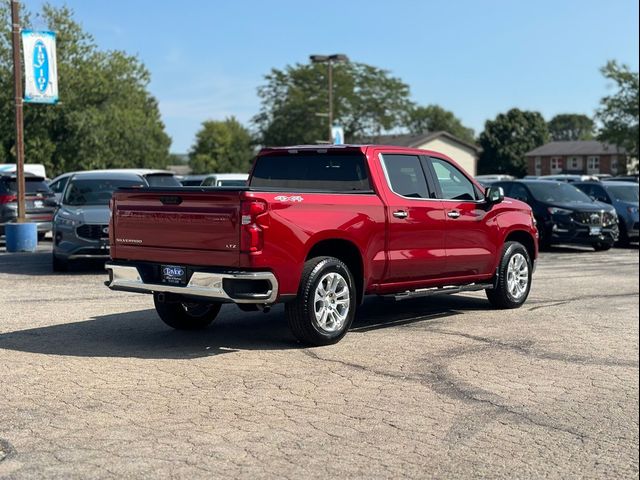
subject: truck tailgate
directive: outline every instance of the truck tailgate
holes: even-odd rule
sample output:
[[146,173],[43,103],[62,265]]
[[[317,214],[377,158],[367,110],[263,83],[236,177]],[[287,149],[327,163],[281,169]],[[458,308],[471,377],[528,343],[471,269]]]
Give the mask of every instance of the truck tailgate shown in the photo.
[[[111,241],[114,257],[136,260],[189,263],[189,254],[210,252],[209,258],[212,265],[235,266],[239,263],[240,207],[242,190],[202,190],[190,191],[186,189],[143,189],[138,191],[130,190],[119,191],[114,194],[113,201]],[[202,263],[202,259],[206,256],[198,255],[198,263]]]

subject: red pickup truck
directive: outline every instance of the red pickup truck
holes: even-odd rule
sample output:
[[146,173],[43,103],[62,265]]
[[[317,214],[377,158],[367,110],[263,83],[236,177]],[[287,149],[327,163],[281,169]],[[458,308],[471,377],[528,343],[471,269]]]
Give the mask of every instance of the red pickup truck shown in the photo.
[[538,250],[537,231],[530,207],[521,201],[505,199],[501,189],[489,187],[486,191],[451,159],[436,152],[370,144],[366,146],[303,146],[263,149],[256,158],[246,187],[129,188],[116,191],[111,202],[109,279],[106,286],[114,290],[153,294],[158,316],[171,327],[182,329],[203,328],[213,321],[223,303],[235,302],[242,310],[268,309],[273,303],[284,302],[287,320],[294,335],[303,343],[321,345],[335,343],[345,335],[365,294],[391,295],[398,299],[438,293],[485,290],[490,303],[497,308],[515,308],[523,304],[528,296]]

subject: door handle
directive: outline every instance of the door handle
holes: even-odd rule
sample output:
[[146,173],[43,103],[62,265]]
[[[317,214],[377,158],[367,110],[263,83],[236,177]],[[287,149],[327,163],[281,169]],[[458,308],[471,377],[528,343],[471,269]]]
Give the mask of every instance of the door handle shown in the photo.
[[408,217],[408,213],[406,211],[402,210],[398,210],[398,211],[393,212],[393,216],[397,218],[403,219]]
[[455,218],[460,218],[460,212],[456,211],[451,211],[447,213],[448,217],[456,219]]

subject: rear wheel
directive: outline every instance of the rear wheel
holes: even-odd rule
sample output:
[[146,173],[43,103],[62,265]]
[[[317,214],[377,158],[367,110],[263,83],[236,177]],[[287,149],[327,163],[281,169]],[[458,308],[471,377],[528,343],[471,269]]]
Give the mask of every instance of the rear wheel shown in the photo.
[[353,277],[347,266],[341,261],[333,257],[317,257],[307,261],[304,268],[298,294],[295,300],[286,304],[285,311],[289,326],[296,338],[303,343],[316,346],[328,345],[336,343],[344,337],[352,323],[355,313],[356,298]]
[[497,273],[498,277],[495,288],[486,290],[487,297],[492,306],[502,309],[518,308],[526,301],[531,287],[532,269],[530,257],[525,247],[521,244],[517,242],[506,242],[503,248],[503,252]]
[[159,300],[158,294],[154,294],[154,303],[156,311],[163,322],[173,328],[181,330],[193,330],[206,328],[217,316],[221,308],[221,303],[201,303],[179,302],[163,302]]

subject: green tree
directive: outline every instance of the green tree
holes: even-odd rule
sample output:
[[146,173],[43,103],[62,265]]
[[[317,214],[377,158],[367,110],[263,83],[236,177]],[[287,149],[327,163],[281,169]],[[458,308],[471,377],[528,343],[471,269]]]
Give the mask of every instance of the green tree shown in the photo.
[[445,131],[461,139],[470,143],[474,143],[475,141],[473,129],[465,127],[459,119],[451,112],[437,105],[429,105],[425,107],[418,106],[410,111],[408,117],[407,126],[410,132],[416,134],[427,132]]
[[522,111],[514,108],[505,113],[498,115],[495,120],[488,120],[485,124],[485,130],[480,134],[479,143],[483,150],[479,160],[478,173],[502,173],[523,176],[527,171],[524,157],[525,153],[547,142],[549,135],[547,124],[539,112]]
[[196,135],[196,140],[189,154],[189,164],[194,173],[218,173],[247,172],[254,154],[252,139],[250,132],[232,116],[222,121],[205,121]]
[[640,159],[639,136],[639,72],[632,72],[627,65],[620,65],[615,61],[610,61],[600,70],[607,79],[614,81],[616,91],[613,94],[602,98],[596,117],[602,124],[598,137],[602,140],[623,148],[633,157]]
[[595,125],[593,120],[584,114],[560,114],[553,117],[548,123],[548,127],[551,139],[555,141],[563,141],[588,140],[594,138]]
[[[298,144],[310,144],[328,139],[329,134],[326,116],[318,116],[328,112],[328,89],[327,66],[322,64],[296,64],[283,70],[273,69],[265,78],[267,83],[257,90],[262,103],[260,112],[253,118],[261,144],[272,146]],[[390,76],[389,72],[366,64],[353,62],[336,64],[333,68],[334,110],[334,121],[344,127],[347,142],[369,135],[375,135],[396,127],[404,126],[407,114],[413,105],[409,98],[409,87],[399,79]]]
[[[56,105],[25,104],[24,113],[25,143],[25,160],[29,163],[44,163],[50,176],[64,171],[94,168],[127,167],[161,167],[167,164],[169,153],[170,139],[165,133],[157,102],[147,91],[150,75],[140,60],[121,51],[100,51],[91,36],[73,19],[73,13],[69,8],[44,5],[42,15],[43,22],[57,34],[57,54],[60,103]],[[0,161],[15,162],[15,137],[13,124],[12,75],[10,32],[10,13],[7,2],[0,3]],[[30,12],[22,12],[22,24],[25,29],[30,25]]]

